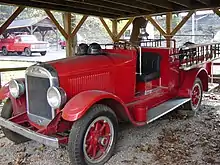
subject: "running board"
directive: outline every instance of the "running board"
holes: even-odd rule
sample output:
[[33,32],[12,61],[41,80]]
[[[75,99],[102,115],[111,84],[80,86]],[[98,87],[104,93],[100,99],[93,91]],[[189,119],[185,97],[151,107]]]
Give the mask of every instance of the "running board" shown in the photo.
[[147,121],[148,119],[147,123],[149,123],[159,118],[175,109],[187,102],[190,101],[190,98],[179,98],[177,99],[173,99],[159,105],[158,106],[151,109],[147,111]]
[[213,90],[218,87],[219,87],[219,84],[217,83],[208,83],[208,92],[212,91]]

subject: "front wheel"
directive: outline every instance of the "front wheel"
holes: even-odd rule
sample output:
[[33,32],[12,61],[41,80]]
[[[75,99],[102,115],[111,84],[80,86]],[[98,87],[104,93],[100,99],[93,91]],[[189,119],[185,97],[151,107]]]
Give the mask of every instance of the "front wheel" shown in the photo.
[[[27,138],[10,130],[3,127],[2,126],[2,130],[4,134],[8,139],[12,141],[16,144],[22,143],[31,140]],[[1,117],[6,118],[4,119],[8,119],[12,117],[13,115],[13,111],[12,104],[10,99],[8,99],[4,104],[3,109],[2,107]]]
[[201,80],[198,78],[196,78],[196,79],[193,86],[190,94],[191,100],[186,104],[185,108],[193,111],[196,113],[200,108],[202,99],[203,92],[203,88]]
[[113,153],[117,138],[118,127],[118,123],[117,118],[115,114],[112,110],[113,109],[101,104],[97,104],[90,108],[90,109],[82,118],[78,120],[73,124],[69,138],[68,148],[70,159],[72,164],[77,165],[102,165],[109,160]]
[[30,49],[31,48],[25,48],[24,50],[24,54],[29,57],[30,55],[31,57],[32,53]]

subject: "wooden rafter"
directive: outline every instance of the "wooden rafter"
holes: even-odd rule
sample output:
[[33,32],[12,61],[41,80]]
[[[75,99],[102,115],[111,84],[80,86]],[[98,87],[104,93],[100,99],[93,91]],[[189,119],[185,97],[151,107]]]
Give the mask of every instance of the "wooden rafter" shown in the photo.
[[76,3],[81,3],[87,6],[88,5],[90,5],[94,7],[102,7],[107,8],[113,10],[124,11],[122,12],[136,13],[139,11],[135,9],[130,7],[120,6],[115,6],[111,4],[113,3],[107,2],[98,1],[90,0],[68,0]]
[[164,29],[150,16],[149,15],[147,16],[146,17],[158,31],[164,36],[166,35],[166,33]]
[[122,29],[118,34],[116,38],[116,40],[120,39],[120,38],[124,33],[128,27],[132,22],[134,19],[135,18],[132,18],[128,19],[128,21]]
[[58,22],[51,12],[49,10],[45,10],[46,13],[52,21],[56,26],[57,28],[64,37],[66,40],[68,37],[68,35],[64,29]]
[[79,30],[82,25],[86,20],[88,17],[87,15],[84,15],[81,19],[77,25],[72,31],[71,36],[75,36],[76,34]]
[[171,33],[171,36],[174,36],[181,28],[187,21],[192,15],[194,12],[195,11],[192,11],[188,12],[188,13],[176,27],[175,27]]
[[4,22],[0,28],[0,33],[1,35],[14,20],[24,9],[26,7],[18,7],[8,19]]
[[136,0],[143,3],[148,4],[155,6],[160,7],[164,9],[172,10],[173,9],[171,3],[170,3],[167,1],[163,1],[149,0]]
[[191,0],[168,0],[168,1],[178,5],[182,6],[186,8],[191,8]]
[[105,21],[101,16],[100,18],[99,18],[107,32],[112,39],[114,42],[115,40],[115,38],[117,37],[115,37],[110,29]]

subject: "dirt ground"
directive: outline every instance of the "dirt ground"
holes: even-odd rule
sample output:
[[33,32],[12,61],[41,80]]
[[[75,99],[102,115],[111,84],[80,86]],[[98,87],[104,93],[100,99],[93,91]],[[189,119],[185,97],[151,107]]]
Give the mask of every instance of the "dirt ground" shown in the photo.
[[[195,115],[189,111],[181,110],[181,108],[172,112],[158,120],[148,125],[141,127],[137,127],[127,124],[120,125],[120,129],[117,146],[113,157],[105,165],[220,165],[220,93],[212,93],[204,96],[201,110]],[[65,147],[57,149],[45,146],[36,142],[32,141],[23,144],[15,145],[4,137],[1,131],[0,133],[0,165],[68,165],[69,161],[68,154]]]

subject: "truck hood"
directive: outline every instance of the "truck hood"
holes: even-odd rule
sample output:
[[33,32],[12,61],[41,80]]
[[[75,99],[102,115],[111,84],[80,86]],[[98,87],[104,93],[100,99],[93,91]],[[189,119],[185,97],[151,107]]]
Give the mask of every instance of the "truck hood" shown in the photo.
[[59,76],[66,76],[74,74],[79,74],[83,72],[92,72],[96,70],[113,67],[117,65],[120,65],[128,62],[132,60],[130,56],[114,54],[110,55],[88,55],[71,57],[48,62],[48,64],[52,65],[56,70]]

